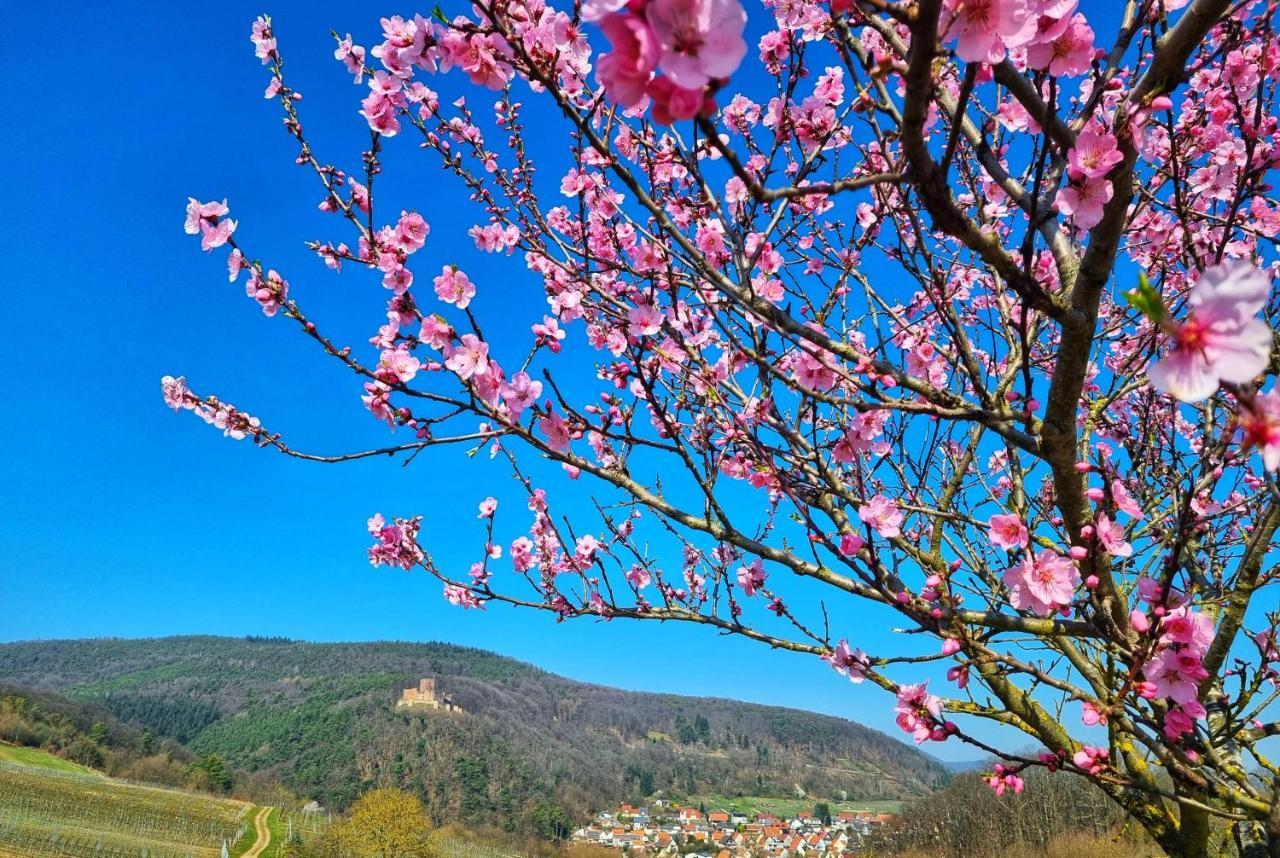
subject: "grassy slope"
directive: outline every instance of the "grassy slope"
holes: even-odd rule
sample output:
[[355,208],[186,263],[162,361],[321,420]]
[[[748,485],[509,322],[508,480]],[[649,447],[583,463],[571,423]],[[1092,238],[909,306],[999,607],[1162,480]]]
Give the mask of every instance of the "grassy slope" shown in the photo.
[[70,773],[43,767],[6,763],[0,765],[0,858],[79,858],[101,853],[142,854],[144,849],[154,858],[219,858],[222,836],[233,837],[248,806],[241,802],[119,782],[95,774]]
[[0,742],[0,761],[30,767],[48,769],[61,772],[75,774],[98,775],[94,771],[39,749],[15,746]]

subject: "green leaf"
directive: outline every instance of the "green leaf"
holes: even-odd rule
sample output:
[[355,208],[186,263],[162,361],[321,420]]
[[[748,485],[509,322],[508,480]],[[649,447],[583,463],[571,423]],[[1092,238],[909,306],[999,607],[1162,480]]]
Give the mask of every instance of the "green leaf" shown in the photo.
[[1144,273],[1139,273],[1139,286],[1123,293],[1122,296],[1126,302],[1140,312],[1154,323],[1159,324],[1167,317],[1167,311],[1159,295]]

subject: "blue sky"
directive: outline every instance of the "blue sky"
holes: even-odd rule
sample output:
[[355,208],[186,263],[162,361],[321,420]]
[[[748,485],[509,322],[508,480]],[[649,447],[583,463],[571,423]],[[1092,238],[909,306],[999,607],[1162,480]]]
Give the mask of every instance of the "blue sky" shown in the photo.
[[[302,246],[310,238],[351,239],[332,218],[318,213],[315,178],[293,166],[294,144],[279,126],[279,107],[261,97],[268,78],[246,38],[257,7],[233,2],[163,12],[158,4],[106,3],[63,16],[58,25],[62,72],[32,74],[30,54],[0,53],[9,126],[0,140],[0,162],[9,166],[0,231],[8,240],[0,264],[7,295],[1,330],[0,446],[0,640],[197,633],[282,635],[313,640],[438,640],[490,648],[572,677],[630,688],[728,696],[843,715],[895,734],[889,697],[868,686],[852,686],[820,663],[692,628],[622,623],[556,623],[547,615],[501,609],[465,613],[444,604],[434,578],[368,567],[364,521],[374,511],[425,514],[424,535],[442,563],[466,569],[481,539],[474,506],[506,473],[495,464],[450,450],[429,451],[408,468],[386,460],[331,467],[296,462],[230,441],[189,415],[171,414],[159,399],[160,376],[183,373],[200,393],[217,392],[312,452],[335,452],[388,443],[389,435],[359,407],[359,384],[282,319],[266,319],[224,275],[223,254],[205,255],[181,227],[185,198],[229,198],[241,242],[290,279],[294,294],[344,342],[360,346],[382,319],[382,290],[361,271],[333,277]],[[332,57],[331,27],[372,45],[380,11],[361,4],[280,2],[270,6],[292,84],[304,93],[303,120],[322,157],[352,168],[368,134],[356,111],[360,92]],[[387,168],[398,188],[394,205],[417,207],[433,225],[421,272],[457,260],[480,286],[479,312],[510,307],[522,328],[544,303],[518,258],[477,256],[464,234],[483,215],[407,141],[392,141]],[[873,652],[890,650],[888,621],[844,609],[851,639]],[[39,7],[19,6],[9,11],[10,32],[42,32],[49,26]],[[974,752],[954,742],[926,749],[945,758],[972,758]],[[77,97],[60,94],[73,81]]]

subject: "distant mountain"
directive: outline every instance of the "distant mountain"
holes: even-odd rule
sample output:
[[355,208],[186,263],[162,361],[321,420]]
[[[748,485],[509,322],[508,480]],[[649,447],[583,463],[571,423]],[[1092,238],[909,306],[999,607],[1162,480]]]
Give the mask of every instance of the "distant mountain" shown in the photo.
[[[948,768],[896,739],[844,719],[723,699],[630,692],[573,681],[486,651],[441,644],[376,643],[320,644],[263,638],[178,637],[165,639],[52,641],[0,645],[0,679],[53,690],[103,706],[118,718],[180,742],[199,755],[216,754],[237,768],[278,776],[293,791],[339,809],[373,785],[399,785],[421,794],[437,820],[527,829],[522,820],[546,818],[548,806],[560,806],[576,816],[623,800],[654,795],[794,795],[797,787],[810,796],[856,800],[911,798],[938,788],[949,780]],[[394,707],[402,691],[427,676],[462,709],[461,713]]]
[[954,773],[961,773],[989,769],[992,762],[990,758],[984,759],[957,761],[938,761],[950,771]]

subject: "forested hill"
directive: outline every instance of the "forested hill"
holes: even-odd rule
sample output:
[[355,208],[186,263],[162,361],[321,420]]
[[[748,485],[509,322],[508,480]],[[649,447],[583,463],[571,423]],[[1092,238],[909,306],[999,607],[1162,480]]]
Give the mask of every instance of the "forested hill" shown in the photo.
[[[183,637],[166,639],[51,641],[0,645],[0,678],[99,703],[119,718],[183,743],[197,754],[218,754],[240,769],[273,772],[298,793],[341,808],[368,787],[395,784],[420,792],[438,820],[514,825],[555,805],[574,814],[661,791],[671,795],[714,794],[794,795],[797,787],[814,797],[861,799],[901,798],[922,794],[948,781],[945,767],[906,745],[866,727],[834,717],[728,700],[630,692],[572,681],[486,651],[441,644],[374,643],[320,644],[258,638]],[[464,710],[461,714],[395,709],[399,692],[428,676]]]

